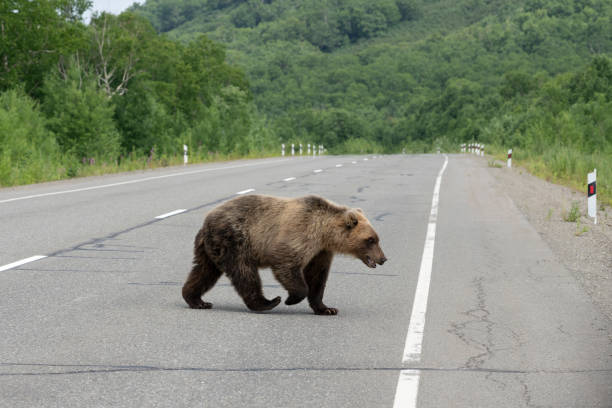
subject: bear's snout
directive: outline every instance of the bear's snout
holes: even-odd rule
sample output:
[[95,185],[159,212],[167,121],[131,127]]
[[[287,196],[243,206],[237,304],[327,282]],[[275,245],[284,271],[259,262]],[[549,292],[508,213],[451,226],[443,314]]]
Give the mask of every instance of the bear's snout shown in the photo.
[[362,260],[368,267],[372,268],[376,268],[376,265],[383,265],[387,260],[387,259],[384,255],[381,257],[372,257],[368,255],[366,255]]

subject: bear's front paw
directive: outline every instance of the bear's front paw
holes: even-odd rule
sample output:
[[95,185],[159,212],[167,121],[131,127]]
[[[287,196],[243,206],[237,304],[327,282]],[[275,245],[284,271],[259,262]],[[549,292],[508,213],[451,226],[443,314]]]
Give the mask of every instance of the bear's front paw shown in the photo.
[[334,308],[326,307],[318,309],[315,310],[315,314],[320,315],[337,315],[338,313],[338,309]]
[[251,310],[256,311],[265,311],[270,310],[277,306],[281,302],[281,298],[282,297],[278,296],[271,300],[268,300],[262,296],[263,297],[258,297],[254,299],[249,299],[246,303],[247,307]]
[[300,303],[301,301],[305,299],[305,296],[301,296],[292,294],[291,293],[287,299],[286,298],[285,304],[288,305],[292,305]]
[[206,302],[201,299],[196,299],[198,300],[190,300],[188,303],[189,307],[193,309],[211,309],[213,305],[211,304],[213,303]]

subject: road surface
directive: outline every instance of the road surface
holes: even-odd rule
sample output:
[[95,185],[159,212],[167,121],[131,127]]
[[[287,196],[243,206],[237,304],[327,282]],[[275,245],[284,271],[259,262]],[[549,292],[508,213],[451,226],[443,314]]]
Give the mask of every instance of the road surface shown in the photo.
[[[0,314],[0,407],[421,407],[612,407],[612,324],[597,309],[569,271],[565,269],[488,172],[485,159],[462,155],[373,155],[253,160],[189,166],[36,185],[0,191]],[[190,310],[179,294],[191,265],[194,238],[208,210],[239,193],[287,196],[318,194],[342,204],[363,208],[379,235],[388,263],[370,270],[358,260],[339,256],[334,260],[324,301],[339,310],[338,316],[314,316],[305,301],[293,307],[282,304],[267,314],[249,312],[224,276],[204,298],[215,305],[212,310]],[[287,296],[268,270],[263,270],[264,292],[268,298]]]

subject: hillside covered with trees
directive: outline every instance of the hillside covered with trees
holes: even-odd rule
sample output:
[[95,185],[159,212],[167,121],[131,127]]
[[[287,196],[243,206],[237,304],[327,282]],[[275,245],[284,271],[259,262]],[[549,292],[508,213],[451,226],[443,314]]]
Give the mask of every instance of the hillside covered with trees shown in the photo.
[[451,152],[462,142],[478,141],[499,152],[512,147],[516,158],[535,173],[582,189],[586,172],[598,167],[601,191],[612,191],[612,3],[605,0],[515,0],[380,0],[237,1],[151,0],[133,10],[147,17],[158,31],[185,42],[202,33],[226,46],[229,60],[245,70],[258,111],[266,117],[266,124],[283,140],[315,140],[337,152],[386,151],[430,151],[438,147]]
[[[453,152],[461,142],[478,141],[498,151],[513,147],[516,158],[544,176],[581,185],[586,169],[598,168],[601,190],[612,190],[612,3],[606,0],[378,0],[147,0],[119,16],[98,15],[86,26],[80,17],[89,4],[89,0],[12,0],[1,5],[1,20],[18,35],[10,42],[11,31],[2,30],[2,64],[0,72],[0,127],[23,123],[23,115],[31,116],[27,141],[13,133],[12,148],[0,147],[0,183],[6,183],[8,172],[24,160],[41,161],[16,155],[28,142],[39,156],[61,162],[64,173],[81,174],[89,159],[119,163],[135,157],[153,160],[178,155],[184,142],[201,158],[227,154],[245,155],[277,150],[281,142],[323,143],[332,153],[367,152],[429,151],[438,147]],[[45,36],[33,25],[42,20]]]

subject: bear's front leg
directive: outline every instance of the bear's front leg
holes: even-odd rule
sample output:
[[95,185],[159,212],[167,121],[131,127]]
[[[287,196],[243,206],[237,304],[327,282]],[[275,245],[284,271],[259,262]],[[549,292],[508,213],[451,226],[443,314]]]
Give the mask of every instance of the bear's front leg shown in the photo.
[[325,250],[318,253],[308,264],[304,270],[304,276],[309,288],[308,297],[310,307],[311,307],[316,315],[337,315],[338,309],[329,307],[324,304],[322,300],[329,271],[333,257],[333,253]]
[[288,305],[293,305],[298,303],[305,299],[309,292],[308,287],[305,282],[299,265],[287,264],[275,265],[271,268],[274,275],[284,288],[288,291],[289,295],[285,302]]
[[261,280],[259,276],[257,267],[253,265],[238,265],[238,268],[228,275],[237,292],[242,298],[247,307],[253,311],[265,311],[270,310],[277,306],[280,302],[281,298],[278,296],[271,300],[266,299],[263,294]]

